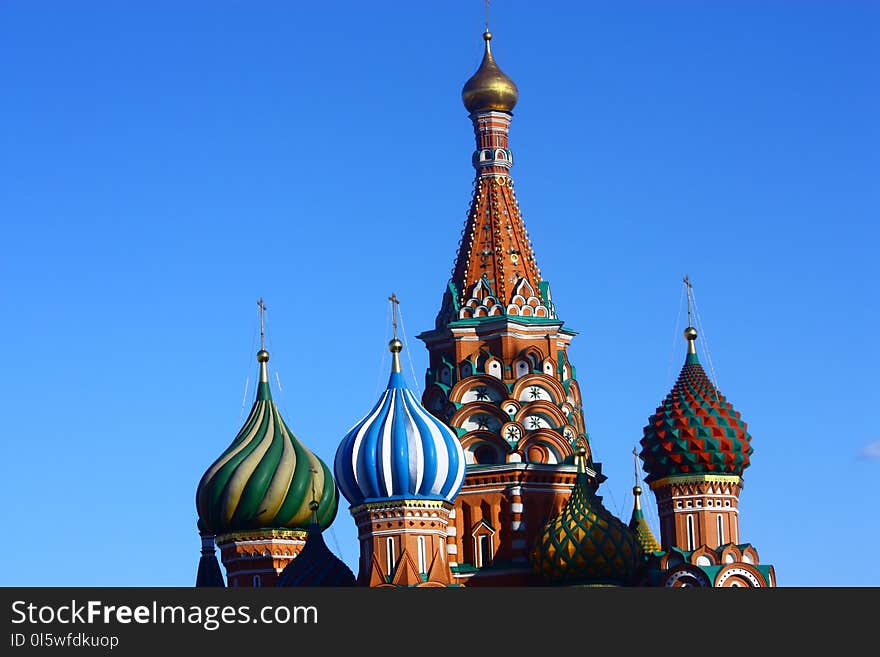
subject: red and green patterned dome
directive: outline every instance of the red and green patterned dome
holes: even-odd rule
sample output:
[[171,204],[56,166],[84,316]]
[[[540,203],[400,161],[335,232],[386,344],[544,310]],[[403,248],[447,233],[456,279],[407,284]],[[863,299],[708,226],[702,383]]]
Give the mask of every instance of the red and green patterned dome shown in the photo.
[[695,348],[696,330],[689,326],[684,332],[688,343],[688,352],[684,366],[673,388],[649,420],[640,443],[642,447],[640,455],[644,463],[648,483],[668,477],[707,474],[741,476],[753,451],[746,425],[739,413],[714,386],[700,364]]

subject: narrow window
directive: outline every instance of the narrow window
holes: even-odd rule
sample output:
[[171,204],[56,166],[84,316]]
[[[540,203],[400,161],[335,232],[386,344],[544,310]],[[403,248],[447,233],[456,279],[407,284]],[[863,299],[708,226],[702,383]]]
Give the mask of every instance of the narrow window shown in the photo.
[[687,531],[687,550],[691,551],[695,549],[695,542],[694,523],[693,516],[689,514],[686,519]]
[[396,561],[395,560],[395,549],[393,536],[386,539],[387,563],[387,573],[386,573],[389,577],[393,575],[393,573]]
[[426,563],[426,548],[425,539],[423,536],[419,536],[417,541],[418,555],[418,565],[419,573],[424,574],[427,572]]
[[718,539],[719,543],[718,542],[719,547],[725,543],[724,537],[723,518],[722,514],[718,514],[716,518],[717,520]]
[[253,587],[261,587],[261,576],[256,574],[253,578]]
[[477,566],[482,567],[491,561],[492,549],[491,536],[484,534],[477,537]]

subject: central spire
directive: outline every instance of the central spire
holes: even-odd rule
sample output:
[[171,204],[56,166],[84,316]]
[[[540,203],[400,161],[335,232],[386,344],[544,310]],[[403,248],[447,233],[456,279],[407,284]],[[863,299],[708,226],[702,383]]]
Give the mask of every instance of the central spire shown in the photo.
[[476,147],[471,160],[476,172],[473,196],[449,287],[449,294],[438,322],[442,325],[454,320],[507,315],[555,319],[546,283],[542,282],[530,241],[521,216],[510,175],[513,159],[509,146],[509,128],[512,117],[511,111],[518,99],[518,91],[514,82],[501,71],[494,59],[490,45],[492,34],[487,30],[483,35],[485,50],[482,62],[476,73],[464,85],[462,97],[474,126]]

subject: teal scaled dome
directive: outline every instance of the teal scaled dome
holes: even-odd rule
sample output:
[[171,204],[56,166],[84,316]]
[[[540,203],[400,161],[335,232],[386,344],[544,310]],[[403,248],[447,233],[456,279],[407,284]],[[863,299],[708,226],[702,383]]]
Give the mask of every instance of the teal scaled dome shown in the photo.
[[256,398],[247,420],[230,445],[205,472],[198,485],[196,499],[200,530],[215,535],[257,529],[308,529],[312,521],[310,503],[313,499],[319,503],[317,522],[322,529],[328,527],[334,519],[338,508],[338,492],[329,467],[303,445],[284,422],[271,395],[267,371],[268,352],[261,349],[257,357],[260,364],[260,375]]

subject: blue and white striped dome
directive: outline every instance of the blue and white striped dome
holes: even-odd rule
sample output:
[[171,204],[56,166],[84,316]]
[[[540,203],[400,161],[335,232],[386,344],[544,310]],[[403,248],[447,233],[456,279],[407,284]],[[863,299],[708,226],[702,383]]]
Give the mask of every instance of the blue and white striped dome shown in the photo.
[[393,355],[392,371],[386,392],[372,410],[347,433],[337,450],[334,469],[338,487],[351,505],[393,499],[423,499],[453,501],[464,480],[465,460],[461,445],[453,431],[427,411],[405,385],[400,369],[398,354],[402,346],[399,340],[395,339],[388,345]]

